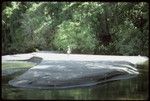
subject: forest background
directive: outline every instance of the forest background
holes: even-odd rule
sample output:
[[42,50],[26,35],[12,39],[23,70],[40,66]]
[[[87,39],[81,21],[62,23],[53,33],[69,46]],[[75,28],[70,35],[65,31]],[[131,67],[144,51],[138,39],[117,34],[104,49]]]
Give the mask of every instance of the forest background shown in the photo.
[[66,53],[67,49],[67,45],[71,47],[72,53],[89,54],[112,55],[141,55],[148,56],[149,52],[149,7],[148,3],[144,2],[3,2],[2,5],[2,55],[8,54],[23,53],[32,52],[38,50],[58,51]]

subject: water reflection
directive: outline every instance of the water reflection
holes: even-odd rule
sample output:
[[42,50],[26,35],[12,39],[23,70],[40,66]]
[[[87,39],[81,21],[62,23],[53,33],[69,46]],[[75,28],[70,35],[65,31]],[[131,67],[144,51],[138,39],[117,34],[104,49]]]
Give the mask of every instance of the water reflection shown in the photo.
[[112,99],[116,100],[139,99],[147,99],[148,97],[148,70],[140,70],[140,74],[137,77],[126,80],[116,81],[104,84],[98,85],[93,87],[79,88],[70,89],[58,90],[47,90],[29,89],[15,88],[7,84],[8,80],[12,79],[13,77],[13,75],[9,76],[3,78],[2,85],[2,98],[5,99],[56,99],[54,100],[61,99],[66,99],[85,100],[100,100],[104,99],[105,100]]

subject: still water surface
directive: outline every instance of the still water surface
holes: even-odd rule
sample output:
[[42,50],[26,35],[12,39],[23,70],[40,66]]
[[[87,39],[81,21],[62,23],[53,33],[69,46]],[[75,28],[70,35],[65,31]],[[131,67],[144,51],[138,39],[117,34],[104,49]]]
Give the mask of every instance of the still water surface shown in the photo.
[[[66,100],[64,99],[79,100],[110,100],[108,99],[115,100],[140,100],[148,99],[148,85],[149,81],[148,76],[148,68],[146,67],[140,66],[137,67],[142,69],[139,70],[140,74],[137,77],[126,80],[116,81],[103,84],[91,87],[79,88],[66,89],[56,90],[49,90],[33,89],[29,89],[15,88],[9,85],[8,86],[8,81],[12,79],[16,76],[18,76],[18,74],[14,74],[7,76],[3,76],[2,79],[2,98],[5,99],[38,99],[43,99],[47,100],[52,99],[58,100],[56,99],[61,99]],[[23,72],[26,70],[22,71]]]

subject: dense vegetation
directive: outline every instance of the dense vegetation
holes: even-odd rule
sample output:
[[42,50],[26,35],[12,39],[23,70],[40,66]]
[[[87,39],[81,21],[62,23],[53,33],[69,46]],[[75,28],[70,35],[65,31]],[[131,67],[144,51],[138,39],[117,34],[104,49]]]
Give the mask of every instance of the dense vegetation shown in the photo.
[[9,54],[16,53],[31,52],[37,49],[42,50],[54,50],[59,51],[66,52],[68,44],[72,49],[72,53],[100,54],[130,55],[144,55],[148,56],[149,48],[148,46],[149,40],[148,41],[149,35],[149,7],[148,3],[144,2],[110,2],[112,3],[107,2],[103,3],[104,2],[3,2],[2,7],[2,54]]

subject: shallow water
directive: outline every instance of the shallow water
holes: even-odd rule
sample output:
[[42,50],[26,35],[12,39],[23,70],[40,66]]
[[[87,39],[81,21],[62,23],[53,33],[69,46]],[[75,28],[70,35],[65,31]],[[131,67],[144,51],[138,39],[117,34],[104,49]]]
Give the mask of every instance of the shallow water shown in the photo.
[[[140,68],[140,73],[137,77],[125,80],[115,81],[98,85],[90,87],[78,88],[69,89],[53,90],[48,90],[34,89],[16,88],[9,85],[8,86],[8,81],[19,75],[19,72],[11,75],[5,76],[2,77],[2,98],[5,99],[57,99],[66,99],[85,100],[102,100],[102,99],[106,100],[111,99],[116,100],[120,100],[135,99],[133,100],[139,99],[143,100],[144,99],[148,99],[148,85],[149,81],[148,76],[148,68],[146,67],[137,67]],[[22,72],[24,72],[23,70]]]

